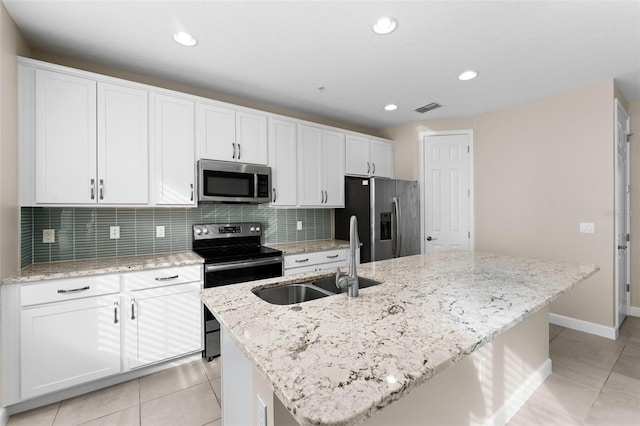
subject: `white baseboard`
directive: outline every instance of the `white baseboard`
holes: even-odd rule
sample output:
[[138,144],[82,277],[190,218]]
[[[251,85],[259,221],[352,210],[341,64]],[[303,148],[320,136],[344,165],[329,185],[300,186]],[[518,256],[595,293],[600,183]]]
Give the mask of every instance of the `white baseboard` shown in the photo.
[[552,372],[552,363],[551,359],[547,359],[537,370],[532,373],[529,377],[516,391],[512,396],[508,398],[495,413],[485,421],[484,426],[492,426],[505,425],[518,411],[534,393],[537,389]]
[[618,330],[614,327],[608,327],[593,323],[557,314],[549,313],[549,323],[579,331],[588,333],[615,340],[618,335]]
[[7,410],[3,407],[1,408],[0,409],[0,426],[5,426],[7,425],[9,416]]
[[628,314],[631,316],[638,317],[640,317],[640,307],[637,307],[631,306],[630,305]]

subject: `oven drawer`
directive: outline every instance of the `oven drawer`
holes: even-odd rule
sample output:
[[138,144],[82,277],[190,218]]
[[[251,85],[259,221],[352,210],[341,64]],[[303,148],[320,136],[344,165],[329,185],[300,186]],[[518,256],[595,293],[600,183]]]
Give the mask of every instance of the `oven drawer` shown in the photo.
[[137,272],[123,273],[122,275],[124,290],[129,291],[179,284],[202,281],[202,265],[191,265],[185,266],[155,269]]
[[337,249],[333,250],[329,250],[303,253],[292,255],[285,255],[285,269],[305,267],[313,266],[331,263],[333,264],[339,262],[346,262],[347,256],[347,249]]

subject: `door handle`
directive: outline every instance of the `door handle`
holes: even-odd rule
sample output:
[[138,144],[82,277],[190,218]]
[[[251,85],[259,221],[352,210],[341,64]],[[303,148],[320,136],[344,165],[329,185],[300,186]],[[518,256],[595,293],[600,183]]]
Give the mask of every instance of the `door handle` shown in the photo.
[[372,163],[372,174],[375,175],[375,163]]
[[393,202],[395,221],[395,239],[392,233],[393,243],[393,257],[399,257],[399,205],[397,197],[393,197],[392,202]]
[[273,189],[273,203],[275,203],[277,199],[276,189],[274,187]]
[[118,310],[119,302],[115,301],[117,302],[114,302],[114,324],[118,324]]
[[95,179],[90,179],[90,199],[93,200],[95,199]]
[[298,263],[303,263],[309,261],[309,258],[304,258],[306,259],[296,259],[295,262]]
[[235,143],[232,143],[233,152],[232,153],[232,158],[235,159],[236,153]]
[[371,173],[370,172],[370,164],[371,163],[367,162],[367,174]]
[[627,246],[618,245],[617,247],[619,250],[623,249],[627,249]]
[[155,280],[158,281],[163,281],[170,280],[174,279],[179,278],[179,274],[177,274],[175,275],[163,277],[155,277]]
[[325,195],[325,205],[328,201],[328,193],[325,189],[324,193]]
[[105,180],[101,179],[99,181],[99,199],[102,200],[104,199],[104,181]]
[[425,239],[428,241],[434,241],[438,239],[439,238],[429,236]]
[[131,299],[131,320],[135,320],[136,319],[135,312],[135,305],[136,301],[135,299]]
[[89,290],[90,288],[90,286],[86,286],[84,287],[72,289],[66,290],[68,289],[59,289],[58,288],[57,293],[61,294],[68,293],[74,293]]
[[190,185],[190,189],[191,193],[190,200],[192,203],[194,200],[194,185],[192,182]]
[[240,160],[241,156],[241,146],[238,142],[237,147],[238,145],[238,152],[237,159]]

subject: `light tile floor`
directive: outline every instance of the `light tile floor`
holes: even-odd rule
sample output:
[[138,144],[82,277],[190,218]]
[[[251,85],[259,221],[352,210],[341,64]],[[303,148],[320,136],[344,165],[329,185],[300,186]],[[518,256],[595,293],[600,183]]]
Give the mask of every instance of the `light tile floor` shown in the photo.
[[[621,328],[619,340],[614,341],[556,326],[550,325],[550,353],[554,371],[512,419],[508,426],[569,425],[640,426],[640,318],[628,317]],[[8,426],[28,425],[33,426],[83,425],[102,426],[155,426],[170,425],[193,426],[220,426],[220,366],[219,358],[211,362],[196,361],[124,383],[13,416],[9,419]]]

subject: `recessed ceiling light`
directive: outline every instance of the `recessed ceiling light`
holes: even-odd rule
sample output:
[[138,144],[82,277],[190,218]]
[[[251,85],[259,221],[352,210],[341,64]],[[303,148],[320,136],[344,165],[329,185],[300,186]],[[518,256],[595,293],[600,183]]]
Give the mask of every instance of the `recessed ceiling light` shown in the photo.
[[378,18],[373,26],[373,31],[378,34],[384,35],[388,34],[392,32],[396,29],[398,24],[395,18],[384,16],[382,17]]
[[460,74],[458,77],[459,80],[464,81],[471,80],[477,77],[478,73],[474,71],[470,70],[469,70]]
[[393,111],[397,109],[398,107],[397,105],[393,104],[389,104],[384,107],[384,109],[387,111]]
[[198,42],[197,39],[190,34],[185,32],[178,32],[173,35],[174,40],[178,43],[184,46],[191,47],[195,46]]

